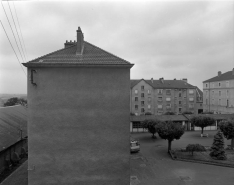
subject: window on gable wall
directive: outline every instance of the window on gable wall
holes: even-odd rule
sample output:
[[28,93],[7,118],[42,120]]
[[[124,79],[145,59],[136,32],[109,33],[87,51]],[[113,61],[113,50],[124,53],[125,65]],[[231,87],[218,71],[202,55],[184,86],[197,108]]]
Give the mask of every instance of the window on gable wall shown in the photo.
[[151,90],[148,90],[148,94],[151,94]]
[[221,83],[219,81],[218,86],[221,87]]
[[135,94],[138,94],[138,90],[135,90]]
[[141,90],[144,90],[144,86],[141,86]]
[[138,97],[135,97],[135,101],[138,101]]

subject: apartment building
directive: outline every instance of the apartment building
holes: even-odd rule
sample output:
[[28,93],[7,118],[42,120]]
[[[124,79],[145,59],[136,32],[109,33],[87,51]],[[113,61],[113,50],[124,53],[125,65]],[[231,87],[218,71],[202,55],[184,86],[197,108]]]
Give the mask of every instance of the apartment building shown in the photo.
[[198,88],[188,83],[187,79],[179,80],[173,79],[175,80],[164,80],[164,78],[160,78],[159,80],[154,80],[153,78],[150,80],[143,80],[145,79],[137,80],[131,80],[131,101],[130,105],[131,109],[131,113],[137,115],[141,115],[146,113],[150,113],[154,115],[159,115],[163,114],[167,112],[173,112],[177,114],[181,114],[184,112],[191,112],[197,114],[202,112],[202,91]]
[[234,67],[233,70],[222,74],[220,70],[216,76],[207,80],[203,81],[203,94],[204,92],[203,101],[203,107],[204,111],[208,111],[213,112],[216,114],[230,114],[234,113]]

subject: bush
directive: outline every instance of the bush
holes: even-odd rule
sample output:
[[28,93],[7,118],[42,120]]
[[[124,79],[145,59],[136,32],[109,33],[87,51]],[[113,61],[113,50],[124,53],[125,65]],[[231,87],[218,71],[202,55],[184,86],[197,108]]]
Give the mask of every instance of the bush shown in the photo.
[[227,159],[224,149],[224,141],[222,131],[221,133],[220,129],[214,137],[214,139],[211,149],[210,156],[215,159],[220,160],[225,160]]
[[206,151],[205,147],[199,144],[189,144],[188,146],[187,144],[186,150],[187,152],[191,152],[192,156],[193,154],[193,152],[199,152]]

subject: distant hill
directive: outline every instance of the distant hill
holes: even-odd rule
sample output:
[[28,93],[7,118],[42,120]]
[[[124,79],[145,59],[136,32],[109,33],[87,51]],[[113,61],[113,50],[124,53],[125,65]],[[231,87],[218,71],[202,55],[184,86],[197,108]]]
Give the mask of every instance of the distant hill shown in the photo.
[[0,107],[3,107],[5,102],[9,99],[14,97],[23,98],[27,100],[27,94],[0,94]]
[[27,136],[27,108],[23,107],[25,106],[18,105],[17,106],[1,107],[0,110],[0,152],[5,146],[5,148],[13,144],[17,141],[20,140],[20,129],[22,129],[22,135],[23,137]]

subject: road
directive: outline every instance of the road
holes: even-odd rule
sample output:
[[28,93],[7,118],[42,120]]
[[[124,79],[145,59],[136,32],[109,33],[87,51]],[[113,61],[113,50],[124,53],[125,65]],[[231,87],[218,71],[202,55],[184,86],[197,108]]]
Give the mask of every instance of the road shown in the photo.
[[[167,153],[167,141],[159,138],[154,140],[150,138],[150,133],[135,133],[130,135],[134,138],[140,140],[141,147],[141,151],[135,154],[131,154],[130,162],[131,180],[131,185],[234,185],[234,168],[230,168],[218,166],[178,161],[173,161]],[[212,131],[207,131],[210,137],[206,138],[201,138],[199,132],[186,132],[181,139],[173,142],[172,144],[172,148],[179,148],[184,147],[188,144],[195,143],[201,144],[205,146],[210,146],[213,141],[213,137],[216,132]],[[230,141],[225,140],[225,144],[229,144]]]

